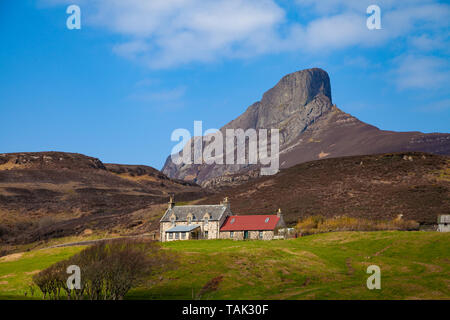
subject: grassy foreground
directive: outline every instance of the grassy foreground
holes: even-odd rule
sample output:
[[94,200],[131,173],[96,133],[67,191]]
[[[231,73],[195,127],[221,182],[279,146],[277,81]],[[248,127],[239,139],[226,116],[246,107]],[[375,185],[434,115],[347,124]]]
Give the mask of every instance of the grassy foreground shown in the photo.
[[[258,241],[208,240],[200,241],[180,241],[163,244],[166,249],[177,251],[180,256],[180,264],[178,268],[147,280],[142,286],[131,290],[126,297],[130,299],[333,299],[450,299],[450,233],[393,231],[389,232],[343,232],[314,235],[292,240]],[[0,299],[31,298],[29,287],[32,274],[79,251],[83,247],[65,247],[27,252],[21,255],[0,258]],[[381,290],[367,290],[366,281],[369,276],[365,271],[372,263],[381,267]],[[39,298],[38,292],[33,298]]]

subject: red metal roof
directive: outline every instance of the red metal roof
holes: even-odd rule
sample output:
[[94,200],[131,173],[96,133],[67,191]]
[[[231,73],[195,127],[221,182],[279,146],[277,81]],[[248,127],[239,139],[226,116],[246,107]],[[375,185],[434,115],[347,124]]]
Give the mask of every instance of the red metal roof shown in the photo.
[[224,223],[220,229],[220,231],[234,231],[257,230],[274,230],[277,224],[280,219],[277,215],[242,215],[240,216],[228,216]]

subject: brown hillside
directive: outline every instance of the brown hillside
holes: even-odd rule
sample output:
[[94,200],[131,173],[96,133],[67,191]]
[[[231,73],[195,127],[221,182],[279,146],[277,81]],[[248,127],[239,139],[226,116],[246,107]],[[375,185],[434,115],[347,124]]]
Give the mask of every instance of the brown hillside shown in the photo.
[[[203,193],[202,189],[196,184],[171,179],[155,169],[147,166],[104,164],[98,159],[78,154],[58,152],[29,153],[0,154],[0,239],[17,242],[24,242],[78,233],[86,229],[111,229],[115,227],[145,223],[141,221],[133,221],[133,213],[149,210],[154,206],[166,202],[169,194],[174,193],[180,202],[200,197]],[[149,228],[154,229],[158,228],[156,220]]]
[[232,209],[236,214],[250,214],[273,213],[281,207],[287,223],[293,223],[303,216],[320,214],[327,217],[342,215],[375,219],[391,219],[402,213],[405,219],[412,219],[424,224],[435,223],[438,214],[450,214],[450,157],[417,152],[397,153],[324,159],[304,163],[282,170],[276,175],[257,178],[246,183],[223,189],[215,195],[202,201],[202,203],[218,203],[222,197],[226,196],[230,198]]

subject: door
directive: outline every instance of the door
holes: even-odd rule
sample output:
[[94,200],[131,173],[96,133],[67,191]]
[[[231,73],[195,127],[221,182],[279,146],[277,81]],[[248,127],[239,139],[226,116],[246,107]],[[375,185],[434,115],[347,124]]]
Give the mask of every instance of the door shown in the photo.
[[247,239],[248,239],[248,234],[249,236],[248,231],[244,231],[244,240]]

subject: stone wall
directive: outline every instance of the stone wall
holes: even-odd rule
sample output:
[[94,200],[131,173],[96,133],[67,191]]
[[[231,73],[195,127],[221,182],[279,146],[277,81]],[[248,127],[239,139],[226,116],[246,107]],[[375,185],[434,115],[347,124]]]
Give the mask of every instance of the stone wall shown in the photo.
[[[233,232],[233,236],[231,239],[231,235],[230,231],[223,231],[221,232],[220,233],[220,239],[229,239],[240,240],[244,240],[244,231],[235,231]],[[262,231],[262,239],[260,240],[272,240],[274,236],[274,232],[271,230],[264,230],[266,231]],[[248,239],[251,240],[259,240],[260,238],[260,231],[249,231],[248,234]]]

